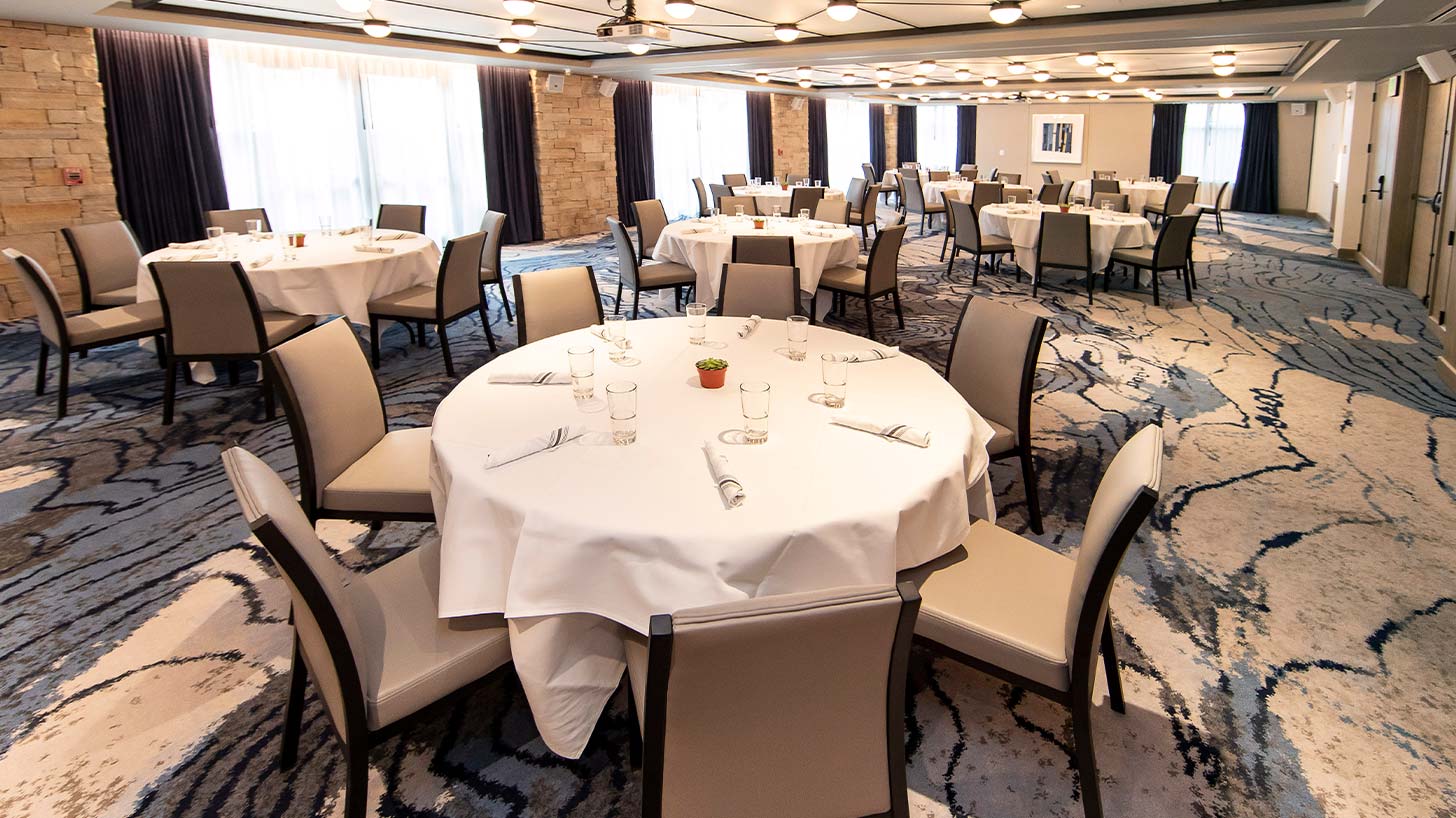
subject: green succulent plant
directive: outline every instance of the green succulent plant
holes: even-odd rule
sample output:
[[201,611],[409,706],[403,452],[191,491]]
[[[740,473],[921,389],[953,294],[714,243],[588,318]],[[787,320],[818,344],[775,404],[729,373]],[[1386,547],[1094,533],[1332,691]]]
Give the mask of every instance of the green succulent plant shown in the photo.
[[696,367],[700,370],[710,371],[727,369],[729,365],[727,361],[719,358],[707,358],[697,362]]

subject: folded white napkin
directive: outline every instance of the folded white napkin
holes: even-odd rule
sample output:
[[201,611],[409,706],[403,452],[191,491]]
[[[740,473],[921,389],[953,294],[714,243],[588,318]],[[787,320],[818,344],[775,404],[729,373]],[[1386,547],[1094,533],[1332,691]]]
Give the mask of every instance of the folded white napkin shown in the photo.
[[197,261],[210,260],[218,258],[218,253],[210,251],[188,253],[172,254],[165,255],[162,260],[167,261]]
[[711,232],[711,228],[686,228],[679,232],[682,235],[696,235],[702,233]]
[[569,374],[550,371],[540,372],[500,373],[489,375],[488,382],[494,384],[548,385],[567,385],[571,383],[571,378]]
[[273,256],[270,254],[265,256],[258,258],[248,262],[248,267],[251,269],[257,269],[267,265],[273,261]]
[[394,248],[369,245],[355,245],[354,249],[359,252],[379,254],[392,254],[395,252]]
[[369,230],[368,226],[355,226],[338,231],[338,235],[345,236],[352,235]]
[[485,469],[493,469],[538,453],[556,449],[581,436],[586,430],[581,426],[562,426],[547,433],[516,444],[511,445],[490,453],[486,456]]
[[[589,330],[592,335],[602,341],[608,343],[614,343],[613,339],[608,336],[607,329],[604,325],[593,325]],[[630,339],[625,339],[624,349],[631,349],[632,345]]]
[[703,449],[708,461],[711,474],[724,501],[731,507],[739,507],[746,498],[746,493],[741,483],[728,472],[729,465],[727,457],[710,441],[704,441]]
[[210,241],[205,239],[191,242],[173,242],[168,245],[169,249],[195,249],[205,247],[209,245]]
[[750,316],[740,327],[737,331],[738,337],[742,338],[746,338],[754,332],[762,320],[760,316],[755,314]]
[[838,359],[851,363],[875,361],[891,358],[899,355],[899,347],[893,347],[886,349],[869,349],[846,353],[837,354]]
[[407,239],[413,237],[415,234],[408,232],[398,232],[386,235],[376,236],[376,241],[395,241]]
[[901,424],[884,424],[866,418],[846,415],[840,415],[831,419],[831,423],[837,425],[904,442],[923,448],[928,447],[930,443],[930,432]]

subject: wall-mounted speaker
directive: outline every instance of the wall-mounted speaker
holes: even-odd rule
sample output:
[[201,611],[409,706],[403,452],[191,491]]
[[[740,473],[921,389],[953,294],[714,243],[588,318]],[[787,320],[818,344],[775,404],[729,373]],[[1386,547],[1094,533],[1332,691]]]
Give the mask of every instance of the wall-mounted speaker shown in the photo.
[[1431,83],[1441,83],[1456,77],[1456,61],[1448,51],[1437,51],[1417,57],[1418,63],[1425,73]]
[[605,97],[612,97],[617,89],[618,85],[617,81],[608,78],[602,80],[599,87],[599,93]]
[[791,110],[798,111],[804,107],[805,101],[805,97],[795,96],[791,102]]
[[545,91],[549,93],[562,93],[564,90],[564,75],[558,74],[550,74],[547,78]]

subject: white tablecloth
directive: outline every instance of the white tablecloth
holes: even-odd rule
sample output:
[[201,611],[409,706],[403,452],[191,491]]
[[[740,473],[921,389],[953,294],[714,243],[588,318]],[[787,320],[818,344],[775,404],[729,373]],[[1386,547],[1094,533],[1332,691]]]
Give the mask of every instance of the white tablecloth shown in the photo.
[[[946,181],[942,182],[924,182],[923,189],[927,204],[942,204],[945,191],[955,191],[962,200],[969,201],[976,182],[968,181]],[[1030,187],[1017,185],[1005,185],[1004,194],[1008,197],[1014,195],[1022,202],[1030,201],[1035,193]]]
[[721,223],[716,225],[712,219],[679,221],[671,224],[662,231],[652,255],[655,260],[676,262],[691,267],[697,274],[697,297],[705,303],[716,303],[719,294],[722,266],[731,260],[733,235],[788,235],[794,238],[796,266],[800,269],[800,285],[803,292],[813,294],[825,269],[837,266],[853,266],[859,257],[859,234],[848,228],[818,222],[803,227],[794,219],[768,220],[765,230],[755,229],[750,218],[721,217]]
[[[1015,257],[1019,266],[1028,273],[1035,275],[1037,241],[1039,237],[1041,212],[1057,208],[1034,205],[987,205],[981,209],[979,223],[983,234],[1010,238],[1015,248]],[[1091,237],[1094,272],[1101,272],[1106,266],[1114,248],[1142,247],[1156,241],[1156,233],[1147,219],[1135,214],[1109,213],[1098,211],[1091,214]]]
[[[622,627],[645,634],[652,615],[695,606],[845,585],[893,583],[897,571],[936,558],[962,542],[970,513],[994,519],[985,446],[993,431],[935,370],[909,356],[850,365],[845,412],[929,429],[933,443],[925,449],[829,424],[836,411],[810,399],[821,390],[819,354],[877,347],[864,338],[811,326],[808,361],[788,360],[784,322],[764,321],[747,340],[737,338],[738,318],[709,318],[706,347],[689,345],[686,319],[663,318],[628,323],[629,367],[608,362],[605,346],[584,330],[539,341],[494,359],[461,382],[437,408],[432,430],[432,493],[441,535],[440,616],[503,613],[509,621],[513,659],[544,743],[562,756],[578,757],[625,667]],[[491,373],[566,369],[568,346],[594,345],[597,397],[611,381],[633,381],[639,386],[638,440],[628,447],[610,445],[607,412],[583,413],[573,401],[571,387],[489,384]],[[772,384],[769,442],[754,447],[731,442],[742,421],[737,385],[754,379]],[[483,468],[486,453],[566,424],[583,424],[589,435],[553,452],[539,453],[492,470]],[[715,439],[748,494],[740,508],[724,507],[700,446]],[[702,390],[692,363],[709,355],[730,361],[725,388]]]
[[[786,190],[777,185],[754,185],[731,188],[735,196],[754,196],[756,206],[760,214],[767,215],[772,214],[774,205],[780,207],[782,215],[787,216],[798,215],[789,212],[793,187]],[[845,195],[843,191],[827,187],[824,198],[842,200]]]
[[[1133,214],[1141,214],[1145,205],[1161,205],[1165,201],[1169,187],[1167,183],[1121,181],[1120,192],[1128,194],[1129,200],[1129,212]],[[1091,180],[1082,180],[1075,183],[1071,195],[1083,198],[1090,202],[1091,198]]]

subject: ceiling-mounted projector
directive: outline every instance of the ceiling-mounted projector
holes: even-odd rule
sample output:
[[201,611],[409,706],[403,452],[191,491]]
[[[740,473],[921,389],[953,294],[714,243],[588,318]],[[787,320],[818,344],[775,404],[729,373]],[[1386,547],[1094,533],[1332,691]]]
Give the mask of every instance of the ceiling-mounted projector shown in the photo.
[[601,41],[625,45],[636,44],[658,45],[670,43],[671,29],[662,22],[638,19],[635,13],[635,0],[626,0],[623,15],[604,22],[597,27],[596,34]]

